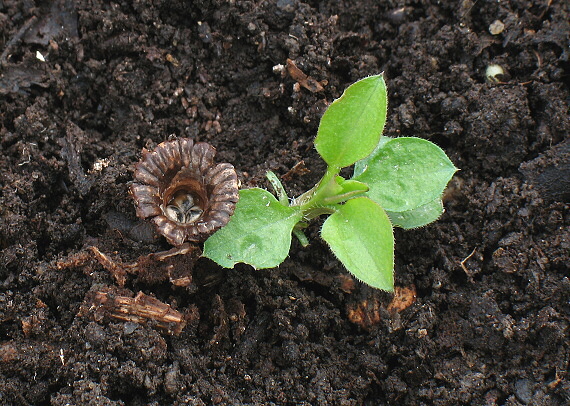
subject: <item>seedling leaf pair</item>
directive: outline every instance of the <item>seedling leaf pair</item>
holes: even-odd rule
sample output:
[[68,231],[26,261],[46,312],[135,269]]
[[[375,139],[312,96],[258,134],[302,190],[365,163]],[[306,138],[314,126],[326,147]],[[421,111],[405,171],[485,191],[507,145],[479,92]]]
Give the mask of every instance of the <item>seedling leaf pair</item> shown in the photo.
[[[321,230],[321,235],[336,256],[356,278],[374,287],[389,291],[393,291],[394,242],[392,225],[407,228],[420,227],[437,219],[443,211],[441,194],[456,169],[441,149],[431,142],[419,138],[405,137],[392,139],[381,136],[386,119],[387,101],[386,86],[382,75],[376,75],[361,80],[350,86],[339,99],[334,101],[323,115],[315,141],[315,147],[328,166],[323,178],[312,188],[297,198],[289,199],[280,181],[271,171],[267,176],[279,199],[268,192],[258,188],[242,190],[235,212],[228,224],[205,242],[203,255],[226,267],[231,267],[240,262],[249,264],[256,268],[270,268],[278,265],[288,256],[292,234],[298,237],[303,246],[309,244],[302,230],[315,218],[322,215],[329,215]],[[345,179],[339,174],[340,169],[355,164],[353,178]]]

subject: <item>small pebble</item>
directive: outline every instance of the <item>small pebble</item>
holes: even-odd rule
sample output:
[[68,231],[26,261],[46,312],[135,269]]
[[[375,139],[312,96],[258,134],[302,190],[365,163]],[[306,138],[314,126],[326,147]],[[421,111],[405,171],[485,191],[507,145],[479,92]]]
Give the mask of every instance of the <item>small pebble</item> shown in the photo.
[[501,34],[504,30],[505,27],[504,23],[499,20],[495,20],[494,22],[490,24],[489,28],[489,32],[493,35],[497,35]]
[[532,382],[528,379],[519,379],[515,384],[515,395],[519,401],[527,405],[532,399]]
[[126,322],[123,327],[124,328],[124,332],[126,335],[130,335],[131,334],[138,328],[138,324],[133,322]]
[[485,75],[488,82],[494,83],[498,83],[502,80],[498,77],[504,74],[504,72],[503,68],[499,65],[495,64],[490,64],[486,69]]

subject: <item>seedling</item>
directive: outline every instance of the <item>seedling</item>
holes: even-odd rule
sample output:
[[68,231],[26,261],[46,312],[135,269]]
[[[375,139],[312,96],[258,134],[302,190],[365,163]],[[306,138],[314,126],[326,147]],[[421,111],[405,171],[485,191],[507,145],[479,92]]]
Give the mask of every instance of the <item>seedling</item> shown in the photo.
[[[371,286],[388,291],[393,291],[394,248],[393,225],[407,229],[423,226],[435,220],[444,212],[441,197],[445,187],[457,169],[439,147],[424,139],[410,137],[390,138],[382,135],[386,119],[387,105],[386,85],[382,75],[376,75],[361,80],[348,87],[342,96],[331,104],[322,117],[314,143],[317,150],[328,166],[324,176],[313,188],[296,198],[290,200],[275,173],[269,172],[267,176],[275,191],[276,196],[261,188],[241,189],[235,212],[227,225],[219,230],[206,241],[203,255],[230,269],[237,263],[246,263],[258,269],[275,267],[284,261],[290,249],[292,234],[298,238],[304,247],[309,244],[303,232],[311,220],[323,215],[328,215],[321,229],[321,235],[336,256],[355,277]],[[346,179],[339,175],[341,169],[352,165],[354,169],[352,177]]]

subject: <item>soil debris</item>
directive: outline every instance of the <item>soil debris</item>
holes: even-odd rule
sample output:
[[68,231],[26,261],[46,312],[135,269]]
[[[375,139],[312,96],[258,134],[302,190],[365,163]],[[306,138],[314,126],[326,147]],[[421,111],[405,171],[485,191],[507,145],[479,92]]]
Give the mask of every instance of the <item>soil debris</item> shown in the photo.
[[88,294],[82,307],[83,308],[78,315],[82,317],[89,313],[97,320],[107,317],[131,323],[144,324],[152,321],[155,326],[168,334],[179,335],[187,324],[188,318],[196,316],[185,315],[155,298],[140,292],[134,297],[120,295],[114,288],[109,288],[105,291],[95,291]]

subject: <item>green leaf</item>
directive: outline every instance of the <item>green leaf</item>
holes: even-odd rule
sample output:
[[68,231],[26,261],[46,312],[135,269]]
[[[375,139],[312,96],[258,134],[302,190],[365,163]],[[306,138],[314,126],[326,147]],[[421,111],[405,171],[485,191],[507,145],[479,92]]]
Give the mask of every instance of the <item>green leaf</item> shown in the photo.
[[411,137],[402,137],[391,139],[374,152],[375,153],[358,165],[359,173],[354,179],[367,184],[370,188],[366,195],[382,206],[385,210],[393,212],[400,212],[412,210],[430,202],[441,196],[447,184],[457,169],[442,150],[436,145],[427,140]]
[[203,256],[211,259],[223,267],[230,268],[237,263],[246,263],[258,269],[275,267],[284,261],[288,254],[291,242],[291,233],[294,226],[302,219],[302,212],[298,209],[285,206],[279,203],[271,193],[262,189],[254,188],[240,191],[240,198],[236,206],[235,212],[227,225],[219,230],[205,242]]
[[382,136],[379,141],[379,142],[373,151],[370,155],[356,162],[354,166],[352,180],[361,174],[367,169],[369,161],[377,154],[378,150],[382,148],[385,144],[393,139],[393,138],[386,136]]
[[386,120],[387,102],[386,85],[382,75],[375,75],[361,80],[348,87],[340,98],[334,101],[325,112],[320,122],[316,139],[314,143],[318,152],[329,166],[337,168],[346,167],[367,156],[372,152],[378,143]]
[[366,197],[359,197],[347,201],[344,205],[339,206],[338,211],[333,214],[325,221],[321,231],[322,238],[328,243],[332,251],[350,272],[357,278],[373,287],[389,291],[393,291],[394,247],[394,241],[392,228],[389,218],[380,206]]
[[388,215],[393,225],[406,229],[418,228],[428,224],[438,219],[444,211],[441,199],[439,197],[431,202],[411,210],[400,212],[387,212]]

